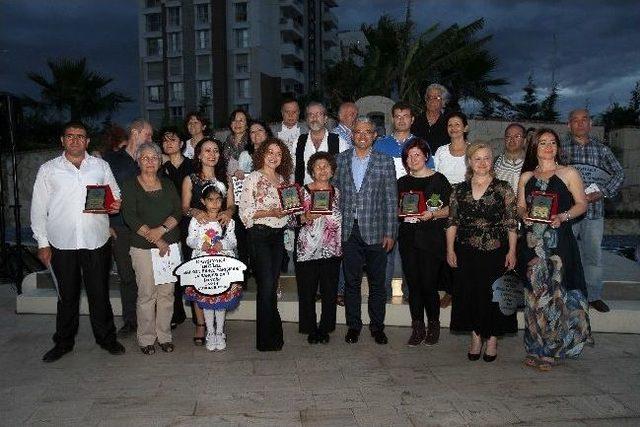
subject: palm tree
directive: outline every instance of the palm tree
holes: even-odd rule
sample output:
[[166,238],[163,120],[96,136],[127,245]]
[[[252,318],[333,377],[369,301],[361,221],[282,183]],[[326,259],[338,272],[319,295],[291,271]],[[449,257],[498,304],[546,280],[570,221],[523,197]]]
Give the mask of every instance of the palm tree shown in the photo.
[[47,110],[52,109],[58,114],[74,120],[94,118],[117,111],[121,103],[130,102],[130,98],[118,92],[106,91],[105,87],[114,80],[87,69],[85,58],[78,60],[64,58],[56,61],[48,60],[47,64],[52,76],[51,80],[39,73],[27,73],[28,78],[40,86],[41,101],[37,101],[25,96],[26,103],[35,108]]
[[[410,17],[410,7],[408,7],[405,22],[397,22],[387,15],[383,15],[375,25],[362,24],[361,29],[367,39],[368,45],[364,50],[354,50],[353,55],[361,57],[363,64],[354,74],[358,79],[357,96],[382,95],[407,101],[418,107],[423,107],[423,91],[429,83],[438,82],[448,87],[451,91],[454,104],[463,99],[474,99],[484,104],[496,102],[509,104],[508,100],[495,91],[495,88],[509,83],[504,79],[491,77],[497,66],[497,61],[485,47],[492,36],[478,37],[477,33],[484,27],[484,20],[480,19],[461,27],[455,24],[442,31],[437,23],[416,36],[415,24]],[[339,62],[327,71],[327,84],[330,89],[338,85],[344,74],[335,71],[345,67],[346,58]],[[332,82],[334,76],[339,78]]]

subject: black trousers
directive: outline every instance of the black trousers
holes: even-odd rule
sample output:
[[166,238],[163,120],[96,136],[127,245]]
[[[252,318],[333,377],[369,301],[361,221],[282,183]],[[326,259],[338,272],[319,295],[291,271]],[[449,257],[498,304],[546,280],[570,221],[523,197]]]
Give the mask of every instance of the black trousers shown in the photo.
[[[295,264],[296,278],[299,288],[299,332],[309,334],[313,332],[329,333],[335,331],[336,321],[336,301],[340,262],[340,258],[331,258],[299,262]],[[319,325],[317,324],[316,305],[316,296],[320,289],[322,311]]]
[[52,247],[51,266],[58,282],[59,299],[57,304],[56,329],[53,340],[58,346],[66,348],[73,348],[79,324],[79,308],[81,289],[81,285],[84,281],[89,307],[91,325],[96,342],[100,345],[106,345],[116,340],[116,331],[109,296],[108,280],[110,267],[110,249],[108,243],[97,249],[61,250]]
[[361,285],[365,264],[369,285],[368,308],[371,331],[384,331],[384,320],[386,309],[385,273],[386,269],[387,254],[383,247],[381,242],[369,246],[361,237],[357,223],[354,223],[349,239],[343,243],[343,268],[345,279],[345,306],[346,322],[349,329],[362,330],[361,311]]
[[261,351],[279,350],[284,343],[283,338],[282,324],[277,305],[277,287],[284,245],[283,229],[277,229],[262,225],[255,225],[249,229],[250,255],[252,262],[254,276],[257,284],[256,343],[257,349]]
[[131,246],[131,237],[133,232],[127,226],[114,226],[117,237],[111,241],[113,254],[120,279],[120,289],[122,309],[122,316],[124,323],[137,325],[136,309],[137,295],[137,285],[129,251]]
[[431,252],[418,248],[413,245],[405,243],[401,240],[399,243],[399,248],[404,275],[409,289],[409,302],[411,317],[413,321],[424,321],[424,316],[425,310],[429,321],[439,321],[440,307],[438,289],[438,280],[441,269],[442,260],[433,255]]

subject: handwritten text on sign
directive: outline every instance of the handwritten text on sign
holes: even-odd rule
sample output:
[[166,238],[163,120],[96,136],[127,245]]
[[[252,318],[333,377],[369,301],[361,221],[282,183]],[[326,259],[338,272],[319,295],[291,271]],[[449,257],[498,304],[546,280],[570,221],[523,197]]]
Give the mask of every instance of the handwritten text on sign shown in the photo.
[[244,279],[243,271],[248,267],[234,257],[215,255],[217,256],[205,256],[194,258],[182,264],[175,270],[175,274],[180,276],[180,284],[183,286],[193,286],[199,292],[206,295],[217,295],[223,293],[229,289],[232,283],[238,282],[242,282]]
[[492,286],[493,292],[493,296],[492,301],[498,303],[500,311],[505,315],[511,315],[516,312],[517,308],[524,306],[523,284],[519,277],[512,273],[507,273],[495,281]]

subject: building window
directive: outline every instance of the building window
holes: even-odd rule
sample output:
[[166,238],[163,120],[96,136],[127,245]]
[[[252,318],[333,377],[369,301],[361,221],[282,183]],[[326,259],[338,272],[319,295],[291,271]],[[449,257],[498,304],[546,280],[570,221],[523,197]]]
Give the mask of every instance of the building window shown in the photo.
[[180,58],[169,58],[168,63],[168,72],[169,76],[181,76],[182,74],[182,59]]
[[162,55],[163,49],[163,47],[162,38],[148,38],[147,41],[147,56],[158,56]]
[[148,119],[150,122],[154,127],[159,126],[162,124],[163,118],[163,110],[148,110]]
[[148,101],[151,102],[155,102],[159,103],[164,101],[163,93],[163,89],[162,86],[149,86],[148,89]]
[[162,24],[161,15],[160,13],[151,13],[153,14],[149,14],[145,15],[146,21],[146,31],[149,32],[157,31],[161,31]]
[[156,7],[156,6],[160,6],[161,0],[146,0],[146,2],[145,4],[147,8]]
[[234,57],[236,57],[236,72],[239,73],[245,73],[249,72],[249,55],[247,54],[238,54]]
[[199,49],[208,49],[210,46],[210,31],[208,30],[198,30],[200,31],[196,31],[196,48]]
[[159,80],[163,78],[163,67],[162,62],[150,62],[146,64],[147,68],[147,79],[150,80]]
[[212,95],[212,81],[210,80],[202,80],[200,81],[199,82],[199,95],[201,98],[208,97],[210,98]]
[[169,109],[170,115],[170,119],[172,122],[181,121],[183,118],[183,107],[179,106],[180,107],[170,107]]
[[242,2],[240,3],[236,3],[235,6],[235,21],[238,22],[246,22],[247,20],[247,4],[246,2]]
[[235,31],[236,47],[239,48],[244,48],[249,47],[249,30],[247,29],[236,29]]
[[182,49],[182,38],[180,32],[174,32],[170,33],[167,33],[167,37],[168,51],[169,54],[177,54],[181,53]]
[[181,24],[181,20],[180,7],[169,7],[165,10],[167,10],[167,14],[168,26],[179,27]]
[[241,99],[245,99],[250,98],[250,83],[249,79],[242,79],[236,81],[236,87],[237,97]]
[[195,6],[196,18],[196,23],[202,24],[206,24],[209,23],[209,5],[207,4],[198,4]]
[[207,75],[211,73],[211,57],[208,55],[201,55],[196,57],[196,68],[197,74],[202,75]]
[[172,82],[174,83],[170,83],[169,90],[169,100],[172,101],[181,101],[184,99],[183,84],[182,82]]

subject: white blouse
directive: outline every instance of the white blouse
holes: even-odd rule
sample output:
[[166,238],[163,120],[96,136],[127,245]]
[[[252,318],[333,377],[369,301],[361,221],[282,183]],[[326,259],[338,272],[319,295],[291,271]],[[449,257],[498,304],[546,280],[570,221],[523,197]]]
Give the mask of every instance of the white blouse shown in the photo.
[[453,156],[450,151],[449,146],[451,144],[447,144],[438,148],[434,156],[435,170],[441,173],[446,177],[450,184],[456,184],[464,181],[467,166],[466,163],[466,155],[458,156]]
[[[254,216],[257,211],[281,208],[280,200],[278,190],[261,171],[255,171],[247,175],[244,182],[239,204],[239,215],[246,228],[250,228],[255,224],[259,224],[274,228],[282,228],[286,226],[290,216],[285,216],[281,218],[269,217],[254,219]],[[284,183],[284,179],[278,175],[279,183]]]

